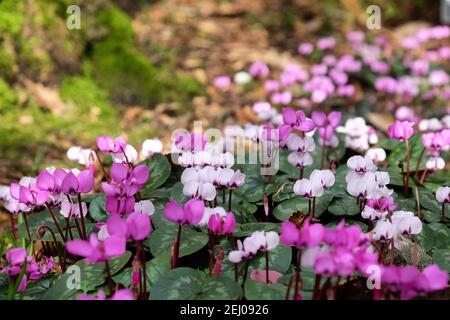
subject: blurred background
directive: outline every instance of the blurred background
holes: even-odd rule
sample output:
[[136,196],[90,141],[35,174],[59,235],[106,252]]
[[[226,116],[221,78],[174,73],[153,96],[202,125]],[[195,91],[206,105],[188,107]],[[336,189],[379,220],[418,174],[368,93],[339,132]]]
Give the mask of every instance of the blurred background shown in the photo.
[[[159,137],[165,142],[174,128],[190,128],[194,119],[202,119],[206,126],[222,126],[227,123],[245,121],[244,107],[247,101],[224,100],[211,83],[214,76],[246,70],[251,62],[260,59],[274,66],[297,56],[296,49],[299,41],[315,41],[318,37],[342,35],[351,30],[366,30],[367,7],[372,4],[379,5],[382,11],[382,29],[375,32],[390,34],[400,39],[405,32],[411,32],[422,26],[439,24],[439,0],[387,1],[339,0],[180,0],[0,0],[0,184],[7,184],[25,174],[35,174],[43,165],[63,165],[66,161],[65,152],[72,145],[93,146],[97,135],[125,135],[138,149],[145,138]],[[70,30],[66,27],[67,7],[73,3],[81,7],[81,30]]]

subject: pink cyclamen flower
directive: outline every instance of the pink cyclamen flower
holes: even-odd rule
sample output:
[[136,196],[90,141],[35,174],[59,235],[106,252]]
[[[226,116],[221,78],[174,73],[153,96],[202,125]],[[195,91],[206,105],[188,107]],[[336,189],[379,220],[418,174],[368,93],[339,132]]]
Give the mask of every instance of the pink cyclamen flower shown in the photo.
[[197,224],[201,221],[205,210],[204,201],[196,199],[191,199],[185,203],[183,207],[176,202],[175,200],[171,200],[165,205],[163,213],[164,213],[164,216],[167,220],[181,224]]
[[209,219],[208,224],[208,229],[215,234],[220,235],[224,235],[233,233],[235,229],[236,225],[236,221],[233,214],[229,211],[224,218],[219,214],[212,214]]
[[62,193],[67,194],[88,193],[92,191],[94,186],[94,175],[92,170],[87,169],[80,172],[76,176],[72,171],[68,172],[62,181],[61,185],[61,189]]
[[76,300],[135,300],[134,296],[132,291],[128,289],[118,289],[120,290],[116,290],[114,294],[110,298],[106,298],[106,296],[102,290],[98,290],[97,297],[90,295],[79,295]]
[[90,237],[89,241],[83,240],[72,240],[67,242],[66,247],[68,251],[72,254],[79,256],[85,257],[87,262],[94,263],[106,261],[114,257],[121,256],[125,253],[125,243],[126,239],[123,237],[119,237],[111,236],[107,239],[103,241],[99,241],[96,234],[94,232]]
[[100,136],[96,138],[96,142],[97,146],[101,151],[109,153],[117,153],[122,152],[126,149],[127,143],[124,137],[120,136],[114,139],[112,137],[108,136]]
[[12,183],[10,187],[10,194],[12,198],[18,201],[18,202],[27,206],[33,206],[37,205],[38,206],[43,204],[47,201],[49,197],[49,193],[40,189],[37,185],[35,178],[25,180],[23,179],[18,183]]
[[308,219],[302,226],[301,228],[298,228],[293,222],[287,221],[282,224],[281,229],[281,234],[280,239],[282,244],[286,246],[294,246],[298,248],[304,247],[311,248],[317,247],[323,240],[325,232],[325,227],[321,224],[310,224]]
[[288,137],[290,132],[294,129],[303,132],[308,132],[312,131],[315,127],[314,123],[311,119],[307,118],[302,110],[296,111],[291,108],[284,108],[282,112],[283,118],[283,123],[279,127],[279,135],[280,141],[285,141]]
[[314,49],[313,45],[310,43],[306,42],[304,43],[300,43],[298,46],[298,53],[301,55],[308,55],[312,53]]
[[230,77],[226,75],[215,77],[213,82],[215,87],[218,89],[222,89],[222,90],[226,89],[231,85],[231,81]]
[[255,61],[251,66],[250,65],[249,72],[252,77],[259,77],[264,78],[268,76],[270,71],[268,65],[263,62],[259,61]]
[[414,127],[413,129],[414,124],[413,122],[405,121],[399,121],[397,120],[396,122],[388,127],[388,134],[391,139],[394,139],[399,141],[403,141],[407,140],[412,136],[414,135]]

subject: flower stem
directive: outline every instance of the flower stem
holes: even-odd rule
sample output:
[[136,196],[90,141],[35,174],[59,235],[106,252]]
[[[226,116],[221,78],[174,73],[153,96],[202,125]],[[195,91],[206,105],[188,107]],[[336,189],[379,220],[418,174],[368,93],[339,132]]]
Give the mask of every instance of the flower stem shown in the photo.
[[445,212],[445,203],[446,202],[442,203],[442,207],[441,218],[441,223],[445,224],[446,223]]
[[241,286],[245,296],[245,285],[247,277],[249,265],[250,259],[247,259],[245,263],[245,267],[244,272],[242,284]]
[[16,236],[15,225],[14,216],[11,212],[10,217],[10,224],[12,235],[15,241],[16,239],[17,241],[17,234]]
[[301,260],[301,249],[298,248],[297,251],[297,257],[295,275],[295,283],[294,300],[297,300],[301,286],[300,270]]
[[290,278],[290,279],[288,283],[287,290],[285,296],[285,300],[289,300],[289,297],[292,285],[295,275],[295,273],[293,273]]
[[267,249],[265,252],[265,257],[266,271],[265,269],[266,273],[266,283],[269,284],[269,254]]
[[209,266],[209,275],[211,278],[212,274],[214,265],[214,241],[212,232],[208,230],[209,240],[210,249]]
[[[234,236],[231,232],[229,235],[229,241],[230,239],[232,249],[235,251],[237,250],[237,248]],[[238,282],[238,266],[237,264],[233,264],[234,270],[235,282]]]
[[177,237],[174,246],[174,251],[173,251],[171,267],[172,269],[176,268],[178,261],[180,244],[181,238],[182,224],[179,224],[178,229]]
[[316,300],[318,297],[318,293],[319,293],[321,278],[321,274],[316,274],[315,277],[314,289],[313,290],[312,300]]
[[78,199],[80,214],[81,223],[83,234],[83,238],[86,239],[87,239],[85,224],[83,211],[82,206],[81,195],[79,192],[77,195]]
[[406,148],[406,176],[404,190],[406,196],[409,192],[409,185],[410,167],[410,153],[409,140],[407,139],[405,140]]
[[417,163],[415,172],[415,176],[418,177],[419,175],[420,166],[423,159],[424,154],[426,149],[425,150],[425,146],[422,150]]
[[232,194],[232,189],[230,189],[229,192],[228,207],[228,212],[231,212],[231,208]]
[[391,251],[390,264],[393,265],[394,263],[395,253],[395,249],[394,238],[392,238],[391,241]]
[[26,214],[26,212],[23,212],[23,215],[26,228],[28,237],[28,240],[31,242],[32,241],[30,232],[29,228],[28,221]]
[[110,296],[111,294],[112,296],[114,289],[112,279],[112,278],[108,261],[106,259],[105,264],[105,271],[107,279],[107,283]]
[[321,156],[320,169],[322,170],[324,167],[325,151],[326,147],[325,145],[325,141],[323,138],[323,143],[321,151]]
[[46,206],[49,211],[49,212],[56,227],[63,241],[66,242],[66,239],[58,222],[55,216],[53,211],[48,203],[46,203]]

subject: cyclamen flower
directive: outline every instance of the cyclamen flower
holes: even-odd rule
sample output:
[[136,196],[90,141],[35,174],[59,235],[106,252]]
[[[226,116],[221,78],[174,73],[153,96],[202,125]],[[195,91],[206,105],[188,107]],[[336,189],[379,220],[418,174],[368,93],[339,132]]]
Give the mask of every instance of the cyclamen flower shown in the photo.
[[245,174],[244,174],[239,170],[235,171],[231,169],[227,168],[222,168],[224,169],[219,169],[217,175],[217,181],[220,185],[230,189],[235,189],[243,185],[245,181]]
[[335,182],[335,176],[331,170],[319,170],[315,169],[311,174],[309,179],[312,181],[318,181],[323,188],[327,188],[333,186]]
[[421,272],[414,266],[382,266],[381,273],[381,282],[383,289],[392,292],[400,292],[400,300],[406,300],[411,299],[422,293],[428,293],[445,289],[448,285],[448,272],[441,270],[436,264],[431,264],[424,268],[425,269]]
[[306,198],[310,198],[319,197],[323,195],[324,189],[320,181],[303,178],[303,179],[299,180],[298,179],[294,185],[293,190],[295,194],[300,195]]
[[222,76],[215,77],[213,82],[214,86],[218,89],[222,89],[223,90],[228,88],[231,84],[231,80],[229,76],[225,75],[220,75]]
[[239,71],[241,72],[237,72],[234,76],[233,79],[236,84],[241,85],[248,83],[252,80],[252,78],[250,74],[244,71]]
[[202,219],[205,211],[205,207],[203,201],[195,199],[191,199],[185,203],[183,207],[174,200],[170,200],[165,206],[163,212],[164,216],[167,220],[181,224],[198,224]]
[[277,247],[279,243],[279,235],[275,232],[254,231],[250,237],[247,237],[242,243],[239,239],[237,242],[238,250],[232,251],[229,254],[229,260],[233,263],[238,263],[246,259],[250,259],[257,254],[258,251],[269,251]]
[[74,255],[85,257],[87,262],[91,263],[95,263],[107,261],[111,258],[121,256],[125,253],[126,249],[126,238],[119,236],[109,236],[105,241],[100,241],[95,233],[91,233],[89,241],[83,240],[71,240],[66,243],[66,248],[68,252]]
[[81,165],[88,167],[94,163],[96,159],[96,156],[93,150],[89,149],[82,148],[78,146],[74,146],[70,148],[69,148],[66,154],[69,159],[77,162]]
[[113,153],[112,156],[113,162],[117,163],[121,163],[128,164],[133,163],[137,160],[138,156],[138,152],[137,151],[132,145],[128,144],[127,144],[123,150],[123,151],[117,153]]
[[[365,157],[359,156],[353,156],[347,160],[347,165],[352,171],[350,172],[354,172],[360,175],[363,175],[368,172],[375,172],[377,169],[376,165],[375,165],[370,157],[366,156]],[[347,179],[346,180],[348,183]]]
[[175,145],[178,150],[196,152],[205,150],[206,145],[208,141],[206,137],[202,134],[196,133],[181,133],[176,136],[175,141]]
[[266,78],[269,74],[270,71],[268,65],[263,62],[259,61],[255,61],[251,66],[250,65],[249,72],[252,77],[257,77]]
[[155,211],[155,209],[154,205],[151,200],[143,200],[139,202],[136,202],[134,208],[134,212],[135,212],[148,215],[149,216],[153,215]]
[[386,159],[386,152],[384,149],[380,148],[371,148],[367,150],[366,155],[369,156],[374,163],[376,165],[382,162]]
[[318,245],[322,243],[325,233],[325,227],[321,224],[310,224],[308,219],[302,226],[301,228],[298,228],[293,222],[287,221],[282,224],[281,229],[281,243],[286,246],[294,246],[298,248],[304,247],[311,248],[317,247]]
[[446,186],[439,186],[436,192],[436,200],[440,203],[450,203],[450,187]]
[[100,136],[96,138],[96,142],[99,149],[104,152],[111,153],[119,153],[124,151],[127,145],[126,139],[121,136],[120,136],[115,139],[109,136]]
[[103,291],[104,290],[99,290],[97,294],[97,297],[90,295],[81,295],[77,296],[77,300],[135,300],[134,295],[132,291],[128,289],[119,289],[114,292],[114,293],[110,298],[106,298],[106,296]]
[[[67,200],[63,200],[61,204],[60,214],[64,216],[66,218],[79,218],[81,217],[80,212],[80,207],[79,203],[73,203]],[[87,213],[87,207],[86,203],[82,202],[81,206],[82,208],[83,217],[86,217]]]
[[162,141],[157,138],[153,138],[155,139],[147,139],[143,142],[142,147],[141,154],[143,158],[148,158],[152,156],[153,154],[157,153],[161,153],[163,150],[163,146]]
[[149,176],[149,171],[148,167],[144,165],[140,165],[135,168],[131,169],[125,164],[114,163],[111,168],[111,183],[103,182],[102,187],[106,197],[106,201],[105,208],[108,213],[113,214],[125,214],[130,213],[134,210],[135,202],[134,195],[141,190],[141,189],[147,181]]
[[209,166],[201,169],[192,168],[188,168],[184,170],[181,177],[181,181],[183,185],[183,194],[187,196],[191,196],[210,201],[214,200],[216,196],[216,189],[214,185],[217,175],[217,171],[212,167]]
[[284,108],[282,113],[283,115],[283,123],[279,127],[279,137],[281,142],[288,138],[289,135],[293,129],[303,132],[309,132],[313,130],[315,126],[313,121],[305,116],[304,112],[302,110],[296,111],[291,108]]
[[391,221],[388,220],[384,221],[378,221],[373,232],[372,238],[375,240],[383,240],[392,239],[400,235],[408,235],[419,234],[422,229],[422,223],[418,217],[414,216],[414,213],[405,211],[397,211],[392,214]]
[[236,222],[233,214],[230,212],[227,213],[226,216],[222,216],[221,214],[212,212],[212,213],[209,218],[208,223],[208,229],[213,233],[219,235],[223,235],[230,234],[234,232],[236,226]]
[[403,141],[408,140],[413,134],[414,136],[414,127],[413,129],[414,124],[413,122],[405,121],[399,121],[397,120],[396,122],[388,127],[388,134],[391,139],[394,139],[399,141]]
[[18,202],[27,206],[38,206],[44,204],[48,200],[49,196],[48,192],[40,189],[37,184],[35,178],[25,177],[20,180],[19,183],[12,183],[10,187],[10,194],[12,198],[18,201]]

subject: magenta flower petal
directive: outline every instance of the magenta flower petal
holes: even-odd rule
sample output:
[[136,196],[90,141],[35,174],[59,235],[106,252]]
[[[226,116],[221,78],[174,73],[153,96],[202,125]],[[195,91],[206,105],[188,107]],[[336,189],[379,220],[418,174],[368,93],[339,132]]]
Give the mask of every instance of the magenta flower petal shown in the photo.
[[84,170],[80,172],[80,173],[77,177],[79,185],[79,187],[78,192],[83,193],[88,193],[92,191],[94,186],[94,176],[92,171],[88,170]]
[[280,240],[283,245],[288,246],[297,246],[299,238],[299,231],[295,224],[289,221],[287,221],[282,224],[281,229],[281,233]]
[[282,124],[278,126],[279,134],[279,139],[280,141],[284,141],[288,138],[290,133],[291,133],[292,129],[293,128],[289,125]]
[[328,121],[330,125],[334,128],[336,128],[339,124],[341,120],[342,116],[341,112],[337,112],[335,111],[328,114]]
[[128,233],[131,238],[135,240],[144,240],[149,234],[151,230],[151,227],[149,215],[137,213],[133,213],[127,218]]
[[183,223],[184,221],[184,211],[182,207],[174,200],[170,200],[165,206],[163,212],[165,218],[170,221],[179,223]]
[[113,152],[114,150],[114,143],[113,139],[109,136],[100,136],[96,138],[96,143],[99,149],[104,152]]
[[313,121],[309,119],[305,119],[304,121],[299,124],[299,125],[295,127],[297,130],[305,132],[309,132],[315,129],[315,125]]
[[12,183],[10,186],[10,193],[11,197],[17,200],[19,200],[20,194],[20,184],[16,183]]
[[104,249],[104,253],[107,259],[108,258],[121,256],[125,253],[126,249],[126,239],[125,237],[115,236],[110,236],[110,237],[106,239],[103,243]]
[[90,256],[94,249],[91,244],[91,243],[85,240],[81,240],[77,239],[78,240],[72,240],[67,242],[66,244],[66,248],[68,251],[70,253],[77,256],[88,257]]
[[108,218],[107,223],[107,230],[110,235],[119,236],[125,237],[127,234],[127,222],[121,218],[118,214],[113,214]]
[[25,260],[26,256],[26,252],[25,248],[12,248],[14,249],[10,249],[5,255],[6,259],[10,265],[22,265]]
[[321,127],[325,126],[327,119],[326,114],[322,112],[314,111],[313,111],[311,115],[311,117],[313,121],[317,127]]
[[111,174],[110,172],[111,178],[114,182],[119,183],[126,179],[128,175],[128,168],[125,164],[119,163],[113,163],[111,167]]
[[46,170],[43,170],[38,176],[36,179],[36,183],[39,188],[39,189],[47,191],[53,191],[55,187],[55,184],[53,176]]
[[78,186],[79,188],[78,180],[75,175],[71,172],[69,172],[65,177],[62,182],[62,186],[61,189],[63,193],[68,194],[73,194],[78,192]]
[[149,168],[145,165],[138,165],[133,171],[137,183],[142,185],[146,183],[149,177],[150,171],[149,173]]
[[184,206],[185,215],[185,219],[188,223],[193,224],[198,224],[201,220],[204,214],[204,202],[201,200],[196,199],[192,199],[188,201],[187,201]]
[[297,114],[295,110],[291,108],[287,107],[288,108],[283,108],[282,113],[283,118],[283,122],[286,124],[292,125],[296,123],[297,121]]

